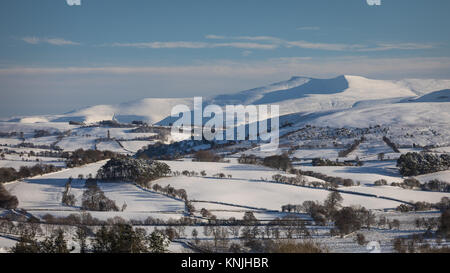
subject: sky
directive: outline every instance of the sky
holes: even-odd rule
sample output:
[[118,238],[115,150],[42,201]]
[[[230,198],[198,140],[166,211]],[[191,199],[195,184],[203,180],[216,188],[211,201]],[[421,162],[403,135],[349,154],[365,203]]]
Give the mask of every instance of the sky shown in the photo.
[[231,93],[289,79],[293,76],[328,78],[340,75],[357,75],[378,79],[424,78],[450,78],[450,0],[381,0],[381,5],[369,5],[365,0],[81,0],[81,5],[67,5],[77,0],[1,0],[0,5],[0,117],[47,114],[60,114],[91,105],[120,103],[148,97],[189,97]]

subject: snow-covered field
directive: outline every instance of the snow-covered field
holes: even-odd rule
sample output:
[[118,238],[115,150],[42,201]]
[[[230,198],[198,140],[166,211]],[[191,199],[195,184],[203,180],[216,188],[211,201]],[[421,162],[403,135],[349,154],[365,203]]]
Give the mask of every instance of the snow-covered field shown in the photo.
[[[17,196],[20,203],[20,207],[38,216],[42,216],[48,213],[57,216],[66,216],[71,213],[80,212],[79,208],[84,190],[84,181],[77,178],[79,174],[83,174],[86,178],[89,174],[95,175],[97,171],[106,161],[103,161],[82,167],[65,170],[55,173],[29,179],[22,182],[17,182],[9,183],[5,186],[10,193]],[[99,187],[104,191],[106,196],[112,200],[114,200],[119,208],[126,203],[126,208],[124,212],[92,212],[93,216],[106,220],[115,216],[119,216],[125,219],[131,219],[142,220],[148,217],[167,218],[177,218],[181,217],[185,210],[184,203],[180,201],[149,191],[140,188],[130,183],[99,183]],[[70,207],[66,206],[61,203],[64,187],[70,176],[73,178],[72,187],[70,193],[75,195],[77,201],[75,207]]]
[[[288,185],[273,182],[272,175],[293,176],[284,172],[257,165],[239,164],[237,159],[242,155],[253,155],[263,158],[268,156],[286,154],[292,159],[295,168],[360,182],[359,186],[340,188],[344,206],[358,205],[371,209],[378,215],[401,220],[401,230],[389,230],[385,228],[363,229],[366,239],[380,241],[383,251],[392,251],[391,239],[423,231],[415,227],[414,220],[419,217],[438,217],[438,212],[402,213],[391,210],[405,202],[439,202],[442,197],[450,197],[449,193],[409,190],[389,185],[404,181],[396,165],[397,158],[403,153],[429,151],[441,154],[450,153],[450,103],[447,97],[450,80],[421,80],[383,81],[354,76],[342,76],[332,79],[319,79],[296,77],[286,81],[237,93],[206,98],[203,102],[221,105],[232,104],[276,104],[280,106],[280,123],[285,125],[281,130],[279,149],[272,151],[261,151],[260,144],[243,141],[217,150],[228,163],[192,162],[190,156],[174,161],[165,161],[174,172],[193,171],[198,174],[190,177],[181,175],[159,179],[151,183],[185,190],[196,209],[195,217],[200,218],[200,209],[205,208],[220,219],[242,218],[245,212],[252,211],[258,220],[271,220],[291,214],[281,211],[281,206],[289,204],[301,204],[305,201],[324,201],[331,191],[323,189]],[[60,115],[9,118],[0,122],[0,132],[4,137],[0,137],[0,167],[11,167],[17,170],[22,166],[32,166],[38,163],[67,167],[59,151],[70,152],[79,149],[108,150],[123,154],[133,155],[138,151],[158,142],[154,133],[133,133],[133,128],[114,128],[92,124],[99,121],[112,119],[129,123],[136,120],[168,126],[174,120],[169,117],[172,106],[179,104],[192,105],[192,99],[146,99],[115,105],[98,105]],[[77,176],[95,175],[106,160],[84,166],[5,184],[6,189],[19,198],[19,207],[40,218],[47,214],[61,217],[80,212],[82,195],[85,190],[85,181]],[[184,202],[129,183],[100,183],[99,187],[120,207],[126,203],[125,211],[114,212],[90,212],[92,216],[102,220],[118,217],[128,220],[144,220],[149,217],[166,220],[179,219],[187,215]],[[355,234],[343,238],[329,237],[329,226],[316,228],[318,241],[334,252],[367,252],[364,246],[355,244]],[[313,158],[324,158],[338,162],[360,160],[364,166],[310,166]],[[73,178],[71,193],[78,199],[74,207],[68,207],[61,203],[64,187],[69,177]],[[415,177],[423,183],[436,179],[450,183],[450,170]],[[170,250],[174,252],[188,251],[182,240],[189,240],[193,227],[187,227],[185,237],[171,244]],[[164,140],[165,144],[188,139],[190,135],[177,133]],[[363,142],[345,157],[339,157],[339,153],[361,138]],[[11,238],[0,236],[0,253],[15,243]],[[397,154],[382,140],[386,136],[401,149]],[[48,130],[50,135],[36,138],[36,130]],[[374,182],[381,179],[387,180],[388,186],[374,186]],[[83,122],[91,126],[69,125],[69,121]],[[210,144],[195,146],[196,150],[210,148]],[[308,182],[322,181],[312,177],[305,177]],[[225,174],[225,178],[216,178],[219,173]],[[212,236],[202,235],[203,239],[210,240]],[[398,201],[388,200],[380,197],[394,198]],[[361,194],[377,195],[372,198]],[[203,171],[207,172],[204,177],[199,174]],[[309,215],[299,215],[308,219]]]
[[[192,177],[176,177],[158,180],[157,183],[163,186],[170,185],[176,188],[182,188],[187,191],[189,198],[194,200],[209,201],[215,201],[238,205],[271,210],[281,210],[281,205],[294,204],[301,204],[305,201],[318,201],[323,202],[327,197],[330,192],[326,190],[305,188],[275,183],[261,182],[245,180],[206,178]],[[362,205],[371,209],[377,209],[394,208],[401,204],[400,203],[386,200],[347,194],[342,194],[344,201],[344,205]]]

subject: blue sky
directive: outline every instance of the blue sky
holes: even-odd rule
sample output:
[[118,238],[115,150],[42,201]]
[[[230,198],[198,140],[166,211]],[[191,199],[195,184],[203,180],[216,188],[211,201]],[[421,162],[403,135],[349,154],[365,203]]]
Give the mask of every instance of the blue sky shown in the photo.
[[0,116],[54,113],[62,113],[88,105],[118,103],[146,97],[187,97],[233,92],[288,79],[293,76],[331,77],[343,74],[352,74],[382,79],[419,78],[450,78],[450,0],[382,0],[382,6],[368,6],[365,0],[115,0],[81,0],[81,6],[68,6],[65,0],[2,0],[0,4]]

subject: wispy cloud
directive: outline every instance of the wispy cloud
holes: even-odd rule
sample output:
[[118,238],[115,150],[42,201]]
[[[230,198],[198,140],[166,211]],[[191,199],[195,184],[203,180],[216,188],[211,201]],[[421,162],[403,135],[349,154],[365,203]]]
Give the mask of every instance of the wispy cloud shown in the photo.
[[204,37],[208,39],[221,40],[250,41],[257,42],[264,42],[264,45],[272,45],[273,49],[281,47],[288,48],[298,48],[331,51],[344,51],[367,52],[395,50],[421,50],[434,48],[435,45],[428,43],[420,44],[422,43],[390,43],[360,44],[329,43],[320,43],[301,40],[296,41],[292,41],[270,36],[232,36],[210,35]]
[[237,42],[215,43],[197,42],[179,41],[174,42],[156,42],[134,43],[114,43],[110,46],[117,47],[124,47],[145,48],[160,49],[167,48],[165,49],[182,48],[196,49],[207,48],[217,48],[224,47],[244,49],[255,49],[268,50],[277,48],[277,45],[271,44],[254,43],[246,42]]
[[[273,50],[279,48],[297,48],[330,51],[367,52],[371,52],[395,50],[424,50],[434,48],[436,45],[429,43],[402,43],[382,42],[371,44],[354,44],[336,43],[314,42],[302,40],[293,41],[271,36],[226,36],[210,34],[205,36],[206,39],[215,41],[204,42],[186,41],[178,41],[166,42],[162,41],[144,42],[135,42],[123,43],[119,42],[102,45],[105,46],[120,47],[139,48],[143,49],[147,48],[152,49],[175,49],[179,48],[192,49],[219,48],[233,48],[251,50]],[[81,43],[76,42],[60,38],[44,38],[29,36],[21,39],[26,43],[34,45],[41,44],[48,44],[57,46],[76,45],[81,45]]]
[[315,43],[304,41],[286,41],[286,46],[289,47],[295,47],[307,49],[316,49],[320,50],[337,51],[347,51],[358,50],[362,50],[367,47],[366,46],[358,44],[347,44],[325,43]]
[[150,42],[128,43],[114,43],[110,46],[117,47],[124,47],[145,48],[159,49],[166,48],[188,48],[193,49],[204,48],[208,47],[208,43],[198,42],[194,42],[178,41],[176,42]]
[[314,26],[301,26],[303,27],[298,27],[297,30],[310,31],[316,31],[320,30],[320,27]]
[[35,45],[45,43],[43,44],[48,44],[57,46],[72,45],[80,45],[80,43],[64,39],[60,38],[48,38],[30,37],[25,37],[21,39],[26,43]]
[[426,43],[378,43],[376,47],[370,48],[363,48],[362,51],[378,51],[397,50],[416,50],[431,49],[435,47],[435,45],[434,44]]

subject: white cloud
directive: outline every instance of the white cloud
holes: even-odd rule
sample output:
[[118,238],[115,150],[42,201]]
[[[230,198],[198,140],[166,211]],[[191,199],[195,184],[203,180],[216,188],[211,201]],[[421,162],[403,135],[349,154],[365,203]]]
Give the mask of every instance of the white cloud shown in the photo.
[[80,43],[67,40],[60,38],[48,38],[30,37],[25,37],[21,39],[28,44],[32,44],[34,45],[44,43],[58,46],[71,45],[80,45]]

